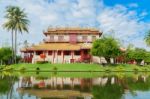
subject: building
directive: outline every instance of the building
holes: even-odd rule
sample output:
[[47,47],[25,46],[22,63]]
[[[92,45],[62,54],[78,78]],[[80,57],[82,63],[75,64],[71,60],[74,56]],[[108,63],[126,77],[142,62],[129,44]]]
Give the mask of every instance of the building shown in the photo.
[[24,55],[23,54],[25,63],[26,62],[30,62],[35,63],[39,61],[48,61],[52,63],[65,63],[84,62],[88,62],[92,61],[92,57],[89,52],[92,47],[92,42],[100,37],[103,34],[99,30],[91,28],[48,28],[46,32],[43,32],[45,36],[44,40],[43,38],[43,43],[42,43],[21,49],[21,51]]

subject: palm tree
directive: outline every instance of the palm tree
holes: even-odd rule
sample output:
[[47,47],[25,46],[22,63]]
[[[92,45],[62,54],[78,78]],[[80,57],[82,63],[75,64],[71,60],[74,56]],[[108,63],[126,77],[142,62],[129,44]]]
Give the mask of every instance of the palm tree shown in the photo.
[[7,20],[3,25],[4,29],[9,30],[7,31],[11,31],[11,36],[12,50],[12,63],[14,63],[14,58],[13,60],[14,56],[14,43],[13,45],[14,41],[13,43],[14,39],[14,32],[13,34],[14,30],[15,25],[14,27],[14,21],[9,19],[11,19],[11,16],[15,15],[14,14],[15,7],[11,6],[8,6],[6,9],[6,13],[5,17]]
[[144,39],[145,39],[146,44],[149,46],[150,46],[150,29],[146,34]]
[[[20,9],[19,7],[15,6],[8,6],[6,11],[7,11],[8,14],[6,14],[6,17],[8,21],[6,22],[4,26],[5,26],[5,28],[7,23],[12,31],[12,36],[14,32],[15,39],[14,54],[15,55],[14,58],[16,64],[16,60],[17,48],[17,34],[18,32],[22,34],[24,31],[28,33],[28,29],[29,21],[27,18],[27,15],[24,11],[24,9]],[[8,9],[13,9],[10,11],[8,11]],[[9,30],[8,27],[7,30]],[[12,43],[13,45],[13,40]],[[12,37],[13,39],[13,36]]]
[[[15,22],[15,56],[17,52],[17,32],[20,32],[22,34],[24,31],[28,33],[28,29],[29,21],[27,18],[27,14],[24,12],[24,8],[22,11],[19,7],[16,7],[14,18]],[[15,57],[15,64],[16,62],[16,55]]]

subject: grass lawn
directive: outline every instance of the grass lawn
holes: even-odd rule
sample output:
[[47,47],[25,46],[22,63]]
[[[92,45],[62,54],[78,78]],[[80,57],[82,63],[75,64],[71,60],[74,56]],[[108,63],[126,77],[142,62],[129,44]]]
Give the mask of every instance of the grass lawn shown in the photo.
[[[1,73],[0,71],[0,75],[5,75],[14,76],[12,75],[19,76],[25,76],[50,77],[71,77],[86,78],[90,78],[104,76],[115,76],[119,77],[130,76],[136,76],[140,74],[145,75],[150,75],[150,66],[142,66],[132,65],[124,64],[120,64],[113,66],[104,66],[104,67],[100,65],[96,64],[86,64],[82,63],[74,64],[30,64],[20,63],[22,64],[17,64],[9,66],[0,66],[4,68],[3,69]],[[37,70],[37,68],[40,68],[40,70]]]
[[57,71],[55,70],[60,71],[97,71],[102,70],[102,66],[100,66],[96,64],[15,64],[17,65],[12,65],[12,68],[14,68],[14,70],[21,70],[25,68],[26,71],[35,71],[37,67],[38,69],[39,67],[40,71],[55,71]]
[[39,68],[38,72],[39,71],[46,71],[50,72],[51,71],[66,72],[99,72],[97,71],[106,72],[125,72],[140,71],[150,71],[150,66],[140,66],[134,65],[124,64],[120,64],[113,66],[112,65],[108,66],[103,66],[96,64],[87,64],[83,63],[67,64],[30,64],[20,63],[22,64],[17,64],[9,66],[7,66],[2,70],[8,70],[23,71],[37,71],[37,68]]

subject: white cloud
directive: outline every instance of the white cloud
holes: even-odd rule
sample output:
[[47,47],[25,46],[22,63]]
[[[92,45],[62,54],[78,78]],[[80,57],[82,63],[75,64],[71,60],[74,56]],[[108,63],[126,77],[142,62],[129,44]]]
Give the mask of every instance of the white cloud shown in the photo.
[[[132,43],[135,45],[140,47],[144,47],[145,48],[145,45],[143,41],[143,37],[144,33],[149,25],[150,24],[142,21],[141,22],[141,17],[143,17],[147,15],[147,14],[144,10],[141,14],[141,16],[138,16],[137,12],[134,10],[129,10],[127,6],[121,5],[116,4],[115,6],[111,7],[106,6],[103,2],[104,1],[96,0],[45,0],[3,0],[1,1],[0,2],[0,13],[2,13],[0,16],[0,24],[4,22],[4,18],[3,17],[5,13],[4,14],[5,7],[11,4],[20,6],[21,8],[25,8],[25,10],[28,14],[30,22],[31,21],[29,29],[30,33],[28,34],[19,35],[19,42],[21,42],[25,40],[27,40],[32,43],[36,43],[40,42],[44,38],[43,31],[45,28],[46,30],[49,25],[54,26],[58,26],[56,25],[63,26],[95,26],[106,33],[107,33],[112,30],[115,32],[115,36],[120,39],[124,41],[125,41],[126,46],[128,43]],[[4,33],[0,35],[1,39],[0,42],[2,42],[6,39],[10,38],[10,35],[0,27],[0,33]],[[136,4],[129,4],[130,7],[138,7],[138,5]],[[139,44],[136,43],[138,40]]]
[[[119,5],[118,5],[114,7],[105,7],[105,8],[98,16],[98,21],[101,25],[100,24],[100,29],[103,29],[104,33],[112,34],[111,33],[110,31],[113,30],[115,33],[115,37],[119,38],[119,39],[124,41],[125,45],[129,45],[127,44],[132,43],[136,46],[139,47],[143,47],[143,44],[145,49],[146,47],[146,46],[144,42],[143,43],[143,39],[145,31],[147,31],[148,27],[150,24],[145,22],[142,22],[138,16],[136,11],[128,11],[128,10],[125,6]],[[137,44],[137,41],[141,43]],[[140,40],[139,38],[140,36]]]
[[129,7],[132,7],[137,8],[138,6],[138,4],[136,3],[133,3],[129,4]]

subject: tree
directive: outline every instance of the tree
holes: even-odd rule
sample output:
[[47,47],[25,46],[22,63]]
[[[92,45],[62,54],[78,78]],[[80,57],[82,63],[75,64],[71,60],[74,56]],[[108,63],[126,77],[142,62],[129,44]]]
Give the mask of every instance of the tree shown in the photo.
[[145,38],[144,38],[147,45],[150,46],[150,30],[146,32]]
[[[6,13],[5,18],[7,19],[6,23],[3,24],[4,29],[9,30],[7,31],[11,31],[11,41],[12,45],[11,43],[12,49],[12,63],[14,62],[14,58],[13,60],[14,54],[14,44],[13,46],[14,42],[13,43],[14,39],[14,29],[15,25],[14,27],[14,22],[11,18],[12,15],[13,17],[15,8],[16,7],[10,6],[6,8]],[[10,17],[10,15],[11,15],[11,16]]]
[[10,61],[12,57],[12,52],[11,48],[7,47],[3,47],[5,48],[1,48],[0,51],[0,55],[1,65],[2,63],[6,64],[10,64]]
[[117,40],[114,38],[110,36],[106,37],[104,37],[95,41],[93,44],[93,46],[91,52],[93,55],[101,57],[105,57],[105,58],[107,61],[107,63],[110,63],[110,58],[114,58],[113,59],[120,55],[121,53],[120,49],[120,45],[118,41],[119,40]]
[[148,53],[145,49],[139,48],[135,48],[133,49],[127,49],[125,57],[126,59],[126,61],[134,60],[138,63],[137,64],[141,65],[140,64],[142,60],[146,60],[147,57],[148,59]]
[[[15,41],[15,45],[14,49],[15,57],[14,56],[15,60],[15,64],[16,62],[17,47],[17,34],[18,32],[21,33],[25,32],[23,31],[28,32],[29,19],[28,21],[27,16],[27,15],[24,11],[24,9],[20,9],[19,7],[15,6],[9,6],[6,8],[6,12],[7,12],[5,17],[7,20],[7,21],[4,25],[5,28],[6,26],[8,31],[9,30],[11,29],[12,31],[12,35],[14,31]],[[12,37],[13,39],[13,36]],[[13,45],[13,42],[12,43]]]

